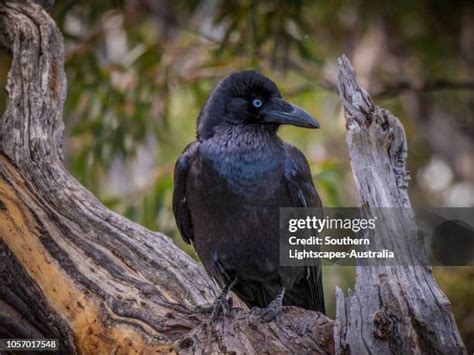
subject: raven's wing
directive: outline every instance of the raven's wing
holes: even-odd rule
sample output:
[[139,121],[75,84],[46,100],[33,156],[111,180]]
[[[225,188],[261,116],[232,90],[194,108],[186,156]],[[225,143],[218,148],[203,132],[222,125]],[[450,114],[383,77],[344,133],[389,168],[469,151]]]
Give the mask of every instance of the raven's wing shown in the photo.
[[176,163],[174,171],[173,211],[177,226],[181,234],[184,241],[188,243],[192,243],[194,238],[190,211],[188,205],[188,201],[186,195],[186,182],[191,164],[197,154],[197,149],[199,145],[199,142],[193,142],[186,147]]
[[[285,182],[292,201],[293,207],[322,208],[322,204],[319,196],[314,186],[310,169],[305,157],[298,149],[288,144],[286,151],[285,170]],[[300,300],[295,302],[300,304],[303,297],[303,307],[325,313],[325,308],[322,281],[322,271],[320,266],[306,266],[306,275],[300,281],[296,283],[292,291],[294,297]],[[291,293],[287,295],[291,300]]]

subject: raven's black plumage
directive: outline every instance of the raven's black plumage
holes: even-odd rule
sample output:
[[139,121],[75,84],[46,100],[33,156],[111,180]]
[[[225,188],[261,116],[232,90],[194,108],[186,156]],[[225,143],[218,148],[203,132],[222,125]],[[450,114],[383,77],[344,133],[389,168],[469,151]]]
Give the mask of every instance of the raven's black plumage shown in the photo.
[[309,167],[303,154],[296,148],[282,141],[276,133],[280,124],[292,124],[305,127],[318,127],[317,123],[305,111],[283,101],[277,88],[271,80],[254,71],[232,73],[214,89],[200,113],[197,126],[197,140],[186,147],[176,164],[173,208],[178,227],[185,241],[193,244],[208,273],[223,286],[238,278],[232,290],[250,306],[266,307],[276,296],[280,287],[286,288],[283,304],[300,306],[305,308],[325,312],[320,267],[279,267],[279,207],[321,207],[321,202],[313,184]]

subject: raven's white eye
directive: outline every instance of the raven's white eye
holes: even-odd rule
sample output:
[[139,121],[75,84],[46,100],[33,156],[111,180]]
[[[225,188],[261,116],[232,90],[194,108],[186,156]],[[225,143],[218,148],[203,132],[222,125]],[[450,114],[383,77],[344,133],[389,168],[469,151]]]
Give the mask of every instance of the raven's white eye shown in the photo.
[[257,108],[260,108],[263,104],[261,100],[259,99],[256,99],[252,100],[252,105]]

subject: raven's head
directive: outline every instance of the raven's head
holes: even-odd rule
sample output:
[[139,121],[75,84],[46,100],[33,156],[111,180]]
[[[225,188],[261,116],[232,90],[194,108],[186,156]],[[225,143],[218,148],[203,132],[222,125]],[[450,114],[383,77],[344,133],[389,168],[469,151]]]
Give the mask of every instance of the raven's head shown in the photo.
[[197,127],[197,131],[199,139],[206,139],[212,136],[217,127],[237,125],[261,125],[263,129],[276,129],[279,125],[288,124],[308,128],[319,128],[318,122],[313,118],[306,111],[299,107],[283,100],[278,89],[273,81],[255,71],[243,71],[230,74],[219,83],[208,98],[199,115]]

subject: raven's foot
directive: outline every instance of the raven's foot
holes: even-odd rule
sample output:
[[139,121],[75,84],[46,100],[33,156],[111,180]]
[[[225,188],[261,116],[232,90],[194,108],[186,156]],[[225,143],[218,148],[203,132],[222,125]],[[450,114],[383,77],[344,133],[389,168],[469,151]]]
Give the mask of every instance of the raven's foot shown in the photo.
[[211,320],[215,320],[221,316],[228,316],[232,308],[232,298],[227,298],[228,294],[236,282],[236,278],[226,285],[220,295],[215,300],[212,305],[208,306],[197,306],[195,311],[199,313],[207,313],[211,314]]
[[228,316],[232,308],[232,299],[226,297],[227,295],[220,294],[213,303],[209,306],[197,306],[195,310],[196,312],[201,313],[210,314],[213,321],[219,318],[219,316]]
[[282,305],[283,299],[285,292],[285,288],[283,287],[279,289],[279,290],[275,299],[268,304],[267,307],[263,308],[256,307],[252,308],[251,313],[254,314],[261,323],[267,323],[275,319],[276,316],[281,313],[282,309]]

